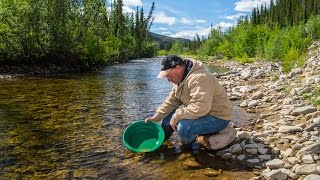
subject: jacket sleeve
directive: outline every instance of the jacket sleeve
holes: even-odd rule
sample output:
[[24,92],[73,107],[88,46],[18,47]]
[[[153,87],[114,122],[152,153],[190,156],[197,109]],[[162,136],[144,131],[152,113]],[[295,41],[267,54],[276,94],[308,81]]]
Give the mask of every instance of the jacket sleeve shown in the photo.
[[178,109],[181,104],[181,102],[176,97],[175,88],[173,87],[169,95],[158,109],[157,108],[156,114],[157,120],[160,120],[164,118],[176,109]]
[[190,101],[188,105],[182,108],[176,110],[176,111],[172,118],[175,122],[178,122],[182,119],[196,119],[203,116],[208,115],[211,109],[214,91],[214,82],[211,78],[213,77],[203,74],[195,77],[191,79],[190,80],[187,85],[190,90]]

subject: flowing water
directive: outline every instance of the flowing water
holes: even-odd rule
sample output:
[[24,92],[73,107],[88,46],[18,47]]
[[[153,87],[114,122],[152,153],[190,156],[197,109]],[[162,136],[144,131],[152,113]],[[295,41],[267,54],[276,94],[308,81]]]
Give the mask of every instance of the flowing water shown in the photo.
[[[159,59],[148,59],[146,60],[136,60],[129,63],[107,67],[100,71],[81,74],[58,75],[42,77],[28,77],[0,80],[0,177],[7,179],[142,179],[178,179],[209,178],[205,172],[208,168],[223,171],[222,175],[218,175],[218,179],[241,177],[245,178],[252,177],[252,172],[242,167],[236,162],[225,162],[218,159],[210,152],[202,151],[198,154],[188,155],[202,166],[191,169],[184,166],[185,161],[181,159],[181,155],[176,154],[172,145],[178,138],[173,136],[172,144],[168,143],[155,152],[143,154],[135,154],[128,151],[122,144],[121,136],[125,128],[132,122],[152,115],[171,89],[171,84],[164,79],[156,79],[159,68]],[[220,70],[207,67],[211,71]]]

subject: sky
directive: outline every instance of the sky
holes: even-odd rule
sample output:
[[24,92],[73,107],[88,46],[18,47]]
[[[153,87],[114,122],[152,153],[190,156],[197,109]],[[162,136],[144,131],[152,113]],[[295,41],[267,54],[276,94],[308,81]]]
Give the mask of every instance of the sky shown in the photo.
[[[155,8],[153,14],[154,20],[150,31],[155,33],[172,37],[178,37],[192,39],[197,34],[201,36],[206,36],[209,34],[211,27],[220,27],[224,29],[236,25],[238,17],[245,15],[251,15],[251,9],[265,3],[269,6],[270,0],[154,0],[155,4]],[[146,17],[153,1],[151,0],[123,0],[124,5],[123,10],[126,12],[135,12],[137,6],[143,7]]]

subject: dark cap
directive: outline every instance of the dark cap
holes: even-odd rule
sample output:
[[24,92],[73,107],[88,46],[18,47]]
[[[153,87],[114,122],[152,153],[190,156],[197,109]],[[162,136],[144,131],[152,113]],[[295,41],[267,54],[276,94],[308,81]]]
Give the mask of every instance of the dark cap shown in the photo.
[[167,55],[169,56],[164,57],[161,62],[161,70],[158,76],[156,77],[159,78],[165,78],[168,74],[170,69],[176,66],[176,65],[180,65],[183,64],[183,60],[178,56],[174,55]]

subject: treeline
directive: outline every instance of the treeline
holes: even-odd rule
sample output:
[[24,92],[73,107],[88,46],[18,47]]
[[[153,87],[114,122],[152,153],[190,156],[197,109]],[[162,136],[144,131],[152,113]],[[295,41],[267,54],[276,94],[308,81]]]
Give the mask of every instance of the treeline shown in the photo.
[[196,36],[191,43],[186,43],[176,42],[168,52],[172,53],[191,54],[198,56],[197,58],[208,59],[208,56],[214,56],[215,58],[234,59],[244,63],[261,59],[265,59],[274,61],[278,61],[282,64],[284,71],[290,71],[293,67],[303,65],[306,55],[306,50],[312,42],[320,38],[320,21],[319,0],[301,0],[301,4],[299,0],[277,0],[275,4],[271,0],[271,5],[267,6],[262,5],[259,11],[256,7],[252,12],[252,18],[244,17],[239,18],[237,26],[227,29],[229,30],[223,31],[219,28],[212,29],[211,32],[207,38],[200,38]]
[[77,59],[85,67],[90,67],[99,64],[111,64],[115,62],[123,62],[129,59],[140,57],[152,57],[156,52],[158,47],[157,43],[153,42],[149,36],[149,31],[153,20],[152,15],[155,5],[153,3],[146,17],[143,8],[137,8],[135,13],[131,13],[123,14],[123,4],[122,0],[116,0],[109,4],[104,0],[78,0],[74,1],[66,0],[1,0],[0,5],[0,62],[35,63],[42,62],[46,63],[47,61],[64,63],[68,64],[73,59]]
[[253,25],[266,24],[271,28],[281,27],[280,28],[289,26],[298,25],[302,22],[306,23],[309,18],[316,15],[320,13],[320,0],[275,0],[277,1],[271,0],[270,5],[263,4],[259,7],[254,8],[252,11],[251,19],[250,21]]

